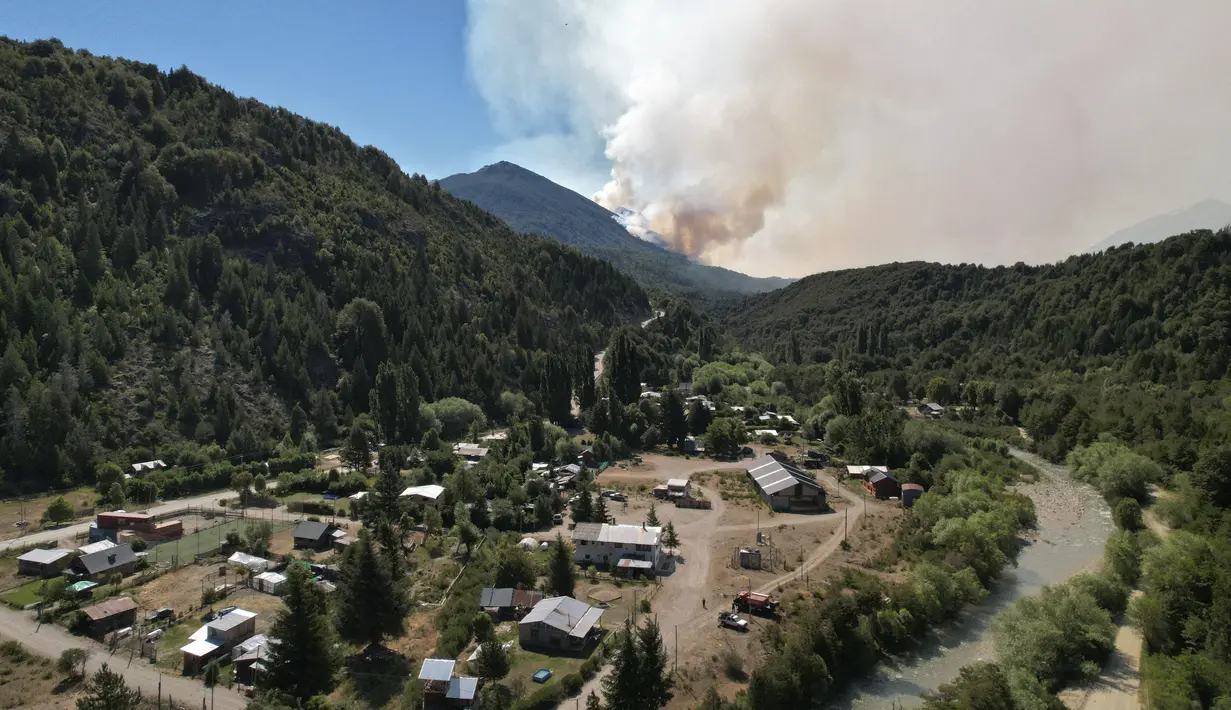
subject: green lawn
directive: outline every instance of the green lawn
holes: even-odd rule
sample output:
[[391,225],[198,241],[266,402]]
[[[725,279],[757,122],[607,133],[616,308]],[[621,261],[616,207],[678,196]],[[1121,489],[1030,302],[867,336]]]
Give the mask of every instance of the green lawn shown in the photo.
[[[162,543],[149,549],[148,560],[150,564],[165,563],[171,562],[178,552],[180,563],[191,562],[195,555],[216,552],[225,541],[227,533],[233,530],[243,535],[249,524],[260,521],[259,518],[226,521],[228,522],[188,535],[180,539],[177,544],[174,540]],[[270,521],[275,534],[292,526],[288,521]]]
[[23,608],[27,605],[37,602],[40,599],[38,591],[45,580],[40,579],[36,579],[6,592],[0,595],[0,600],[17,608]]
[[178,671],[182,666],[183,654],[178,650],[188,643],[188,638],[194,630],[200,627],[202,622],[194,618],[189,618],[183,622],[166,629],[162,637],[158,640],[157,647],[158,651],[157,662],[158,666]]

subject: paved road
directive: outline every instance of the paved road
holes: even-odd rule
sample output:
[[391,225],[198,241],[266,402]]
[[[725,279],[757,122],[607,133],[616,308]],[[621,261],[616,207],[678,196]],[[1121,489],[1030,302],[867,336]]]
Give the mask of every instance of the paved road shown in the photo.
[[[0,541],[0,551],[67,539],[87,534],[92,520],[60,528],[32,533],[21,537]],[[219,490],[197,496],[169,501],[143,511],[158,515],[169,513],[191,506],[195,507],[199,506],[216,507],[218,499],[233,498],[237,495],[231,490]],[[276,488],[276,482],[270,481],[268,485],[270,489]]]
[[[70,648],[84,648],[90,652],[86,671],[92,673],[105,662],[113,670],[122,673],[130,686],[140,688],[145,697],[157,697],[161,681],[162,694],[192,708],[207,692],[200,682],[171,673],[166,674],[139,657],[130,658],[128,651],[112,654],[102,645],[81,637],[74,637],[59,627],[51,624],[38,625],[32,615],[0,606],[0,636],[18,640],[31,652],[56,660],[62,652]],[[248,700],[239,693],[222,687],[214,689],[213,710],[243,710]]]

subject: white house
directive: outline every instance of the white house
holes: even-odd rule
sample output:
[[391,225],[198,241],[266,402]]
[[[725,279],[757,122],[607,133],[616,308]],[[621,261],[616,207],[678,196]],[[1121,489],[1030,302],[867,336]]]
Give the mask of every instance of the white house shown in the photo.
[[575,562],[584,565],[606,565],[613,568],[623,559],[649,561],[657,568],[661,553],[660,537],[663,528],[643,525],[615,525],[603,523],[577,523],[572,535]]

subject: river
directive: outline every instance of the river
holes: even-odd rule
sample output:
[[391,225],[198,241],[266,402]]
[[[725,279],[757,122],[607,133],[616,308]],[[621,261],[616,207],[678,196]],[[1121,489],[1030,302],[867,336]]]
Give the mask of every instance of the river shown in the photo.
[[1043,474],[1036,483],[1023,485],[1018,488],[1035,502],[1038,524],[1031,543],[1023,548],[1014,567],[1007,569],[983,603],[967,611],[958,622],[939,630],[918,653],[895,664],[882,664],[875,676],[855,683],[852,691],[837,707],[853,710],[921,707],[921,695],[954,678],[961,667],[982,660],[994,660],[995,654],[990,625],[994,616],[1020,597],[1035,594],[1045,585],[1059,583],[1082,571],[1094,569],[1102,558],[1105,543],[1114,528],[1108,506],[1091,487],[1071,480],[1066,469],[1023,451],[1012,449],[1012,454],[1036,467]]

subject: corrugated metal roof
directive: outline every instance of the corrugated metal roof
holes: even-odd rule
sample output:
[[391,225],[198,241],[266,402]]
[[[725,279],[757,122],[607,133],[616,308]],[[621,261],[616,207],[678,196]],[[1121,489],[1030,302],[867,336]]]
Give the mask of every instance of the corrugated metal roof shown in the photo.
[[319,540],[325,535],[329,525],[320,521],[304,520],[298,524],[292,534],[293,538],[297,538],[315,540]]
[[480,607],[487,608],[502,608],[512,606],[513,595],[514,591],[512,588],[484,588],[481,590],[480,603]]
[[120,545],[79,557],[76,561],[90,574],[97,574],[136,561],[137,557],[129,545]]
[[129,611],[135,610],[137,607],[136,603],[129,597],[116,597],[104,601],[98,604],[82,609],[82,611],[91,621],[96,621]]
[[658,545],[662,527],[631,525],[613,525],[602,523],[578,523],[573,531],[572,540],[583,540],[593,542],[650,545]]
[[593,628],[598,622],[604,611],[603,609],[591,608],[574,627],[569,633],[570,637],[584,638]]
[[683,488],[689,485],[688,479],[673,478],[667,480],[666,484],[668,487]]
[[28,562],[40,564],[48,564],[53,563],[71,554],[71,550],[59,549],[34,549],[23,554],[16,559],[21,562]]
[[594,612],[598,614],[587,622],[592,627],[604,610],[592,608],[587,604],[571,597],[554,597],[540,601],[519,623],[522,624],[543,623],[570,634],[581,624],[587,621],[587,616]]
[[772,495],[788,489],[800,484],[815,490],[823,491],[822,487],[802,472],[789,465],[782,462],[770,455],[766,454],[750,463],[747,469],[749,475],[760,489],[767,495]]
[[454,677],[449,680],[449,687],[446,693],[446,699],[456,699],[466,701],[472,701],[476,695],[478,684],[478,679],[469,677]]
[[82,546],[77,548],[81,555],[89,555],[103,550],[112,548],[117,546],[117,544],[110,540],[105,539]]
[[208,627],[217,631],[227,631],[236,627],[248,620],[256,617],[257,613],[241,609],[237,609],[207,624]]
[[418,678],[418,680],[447,682],[451,679],[455,665],[455,661],[446,659],[424,659]]
[[434,484],[415,486],[406,488],[400,495],[401,497],[416,496],[435,500],[441,496],[445,490],[442,486]]
[[201,658],[214,652],[221,648],[220,644],[215,643],[208,640],[193,640],[181,647],[180,651],[188,655]]

